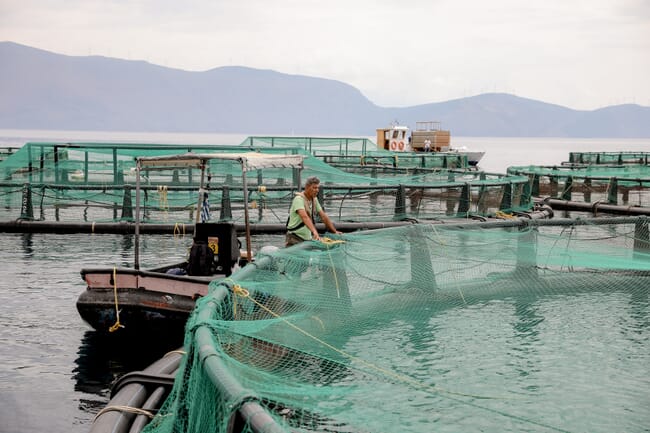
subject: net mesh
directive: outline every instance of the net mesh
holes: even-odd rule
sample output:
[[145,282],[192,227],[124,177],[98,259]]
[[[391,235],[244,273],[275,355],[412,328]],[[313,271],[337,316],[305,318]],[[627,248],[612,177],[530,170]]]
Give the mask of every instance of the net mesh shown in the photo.
[[146,431],[150,433],[185,432],[269,431],[315,432],[548,431],[576,432],[643,431],[650,422],[647,405],[650,323],[650,247],[647,218],[638,219],[530,221],[457,225],[417,225],[355,233],[321,243],[310,242],[258,256],[257,261],[224,280],[211,283],[209,295],[201,299],[186,326],[185,346],[187,355],[169,399]]

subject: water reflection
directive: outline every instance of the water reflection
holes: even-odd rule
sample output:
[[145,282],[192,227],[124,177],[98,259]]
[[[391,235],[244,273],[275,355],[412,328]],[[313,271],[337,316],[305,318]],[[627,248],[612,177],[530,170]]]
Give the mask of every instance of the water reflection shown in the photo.
[[110,388],[115,379],[129,372],[143,370],[157,360],[161,358],[168,352],[176,349],[182,345],[182,341],[167,341],[151,340],[143,338],[124,338],[124,335],[116,336],[103,334],[96,331],[86,331],[82,338],[77,352],[78,356],[75,360],[75,366],[72,371],[75,382],[75,391],[98,395],[107,397],[110,393]]
[[121,237],[121,248],[120,255],[127,263],[133,261],[133,254],[134,240],[133,236],[129,235],[125,235]]
[[33,243],[33,234],[31,233],[22,233],[21,236],[22,245],[22,249],[24,254],[24,258],[29,258],[33,257],[34,252]]
[[512,325],[515,337],[511,348],[510,353],[513,358],[512,362],[513,366],[520,376],[526,377],[536,372],[540,371],[540,362],[538,350],[540,343],[539,330],[538,325],[544,321],[544,316],[539,313],[538,305],[530,300],[526,300],[516,299],[514,306],[514,317],[516,320]]

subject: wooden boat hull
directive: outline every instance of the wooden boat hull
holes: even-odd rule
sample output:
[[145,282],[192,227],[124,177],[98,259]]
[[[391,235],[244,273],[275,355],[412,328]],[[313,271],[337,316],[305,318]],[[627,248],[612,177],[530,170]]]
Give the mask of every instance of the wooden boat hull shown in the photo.
[[183,334],[185,322],[194,308],[196,299],[207,294],[208,286],[213,279],[223,277],[219,275],[205,277],[167,274],[166,270],[177,266],[173,265],[150,271],[123,268],[110,268],[82,269],[81,274],[87,285],[87,289],[79,296],[76,305],[81,318],[99,332],[108,333],[117,325],[119,312],[119,326],[113,332],[131,334],[136,333],[156,337],[165,337],[171,334]]

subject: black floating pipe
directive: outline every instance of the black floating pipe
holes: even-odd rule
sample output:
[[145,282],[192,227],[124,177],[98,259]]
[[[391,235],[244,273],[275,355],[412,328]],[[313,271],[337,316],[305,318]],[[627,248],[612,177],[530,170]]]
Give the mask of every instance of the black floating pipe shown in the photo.
[[[161,407],[168,393],[166,387],[158,387],[152,392],[144,403],[142,409],[150,412],[154,412]],[[129,430],[129,433],[140,433],[151,420],[147,415],[141,414],[136,416]]]
[[[135,234],[135,223],[126,221],[110,223],[80,222],[10,220],[12,221],[0,221],[0,232],[11,233],[60,233],[67,234],[71,233],[120,234]],[[192,235],[194,231],[194,223],[159,224],[149,223],[141,223],[138,230],[142,234],[171,234]],[[412,219],[402,221],[380,222],[336,222],[337,229],[343,232],[349,232],[409,225],[413,224]],[[250,233],[254,235],[263,234],[286,234],[286,226],[283,222],[277,224],[250,224]],[[245,234],[245,224],[235,224],[238,235]],[[316,223],[317,229],[322,232],[326,230],[324,224]]]
[[[103,433],[107,432],[120,433],[126,433],[130,431],[130,428],[136,417],[135,413],[129,413],[116,410],[109,410],[98,415],[91,426],[90,433]],[[120,389],[110,400],[107,407],[118,407],[122,406],[141,407],[146,404],[149,396],[145,385],[136,383],[131,383]],[[152,364],[144,370],[145,373],[170,374],[176,371],[179,367],[182,356],[177,351],[167,356],[162,358]],[[153,402],[149,400],[149,405]]]
[[600,212],[619,215],[628,215],[632,216],[637,215],[650,215],[650,208],[646,207],[630,206],[617,205],[599,202],[591,203],[569,201],[551,198],[546,198],[539,201],[550,206],[554,209],[559,210],[569,210],[589,212],[596,214]]

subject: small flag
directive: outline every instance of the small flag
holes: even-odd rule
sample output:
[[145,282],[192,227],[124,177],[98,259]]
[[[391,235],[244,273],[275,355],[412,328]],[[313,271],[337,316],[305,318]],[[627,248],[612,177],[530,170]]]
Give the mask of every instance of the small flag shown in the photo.
[[203,197],[203,201],[201,211],[201,222],[203,223],[207,222],[210,218],[210,214],[209,205],[208,195],[207,191],[205,191]]

